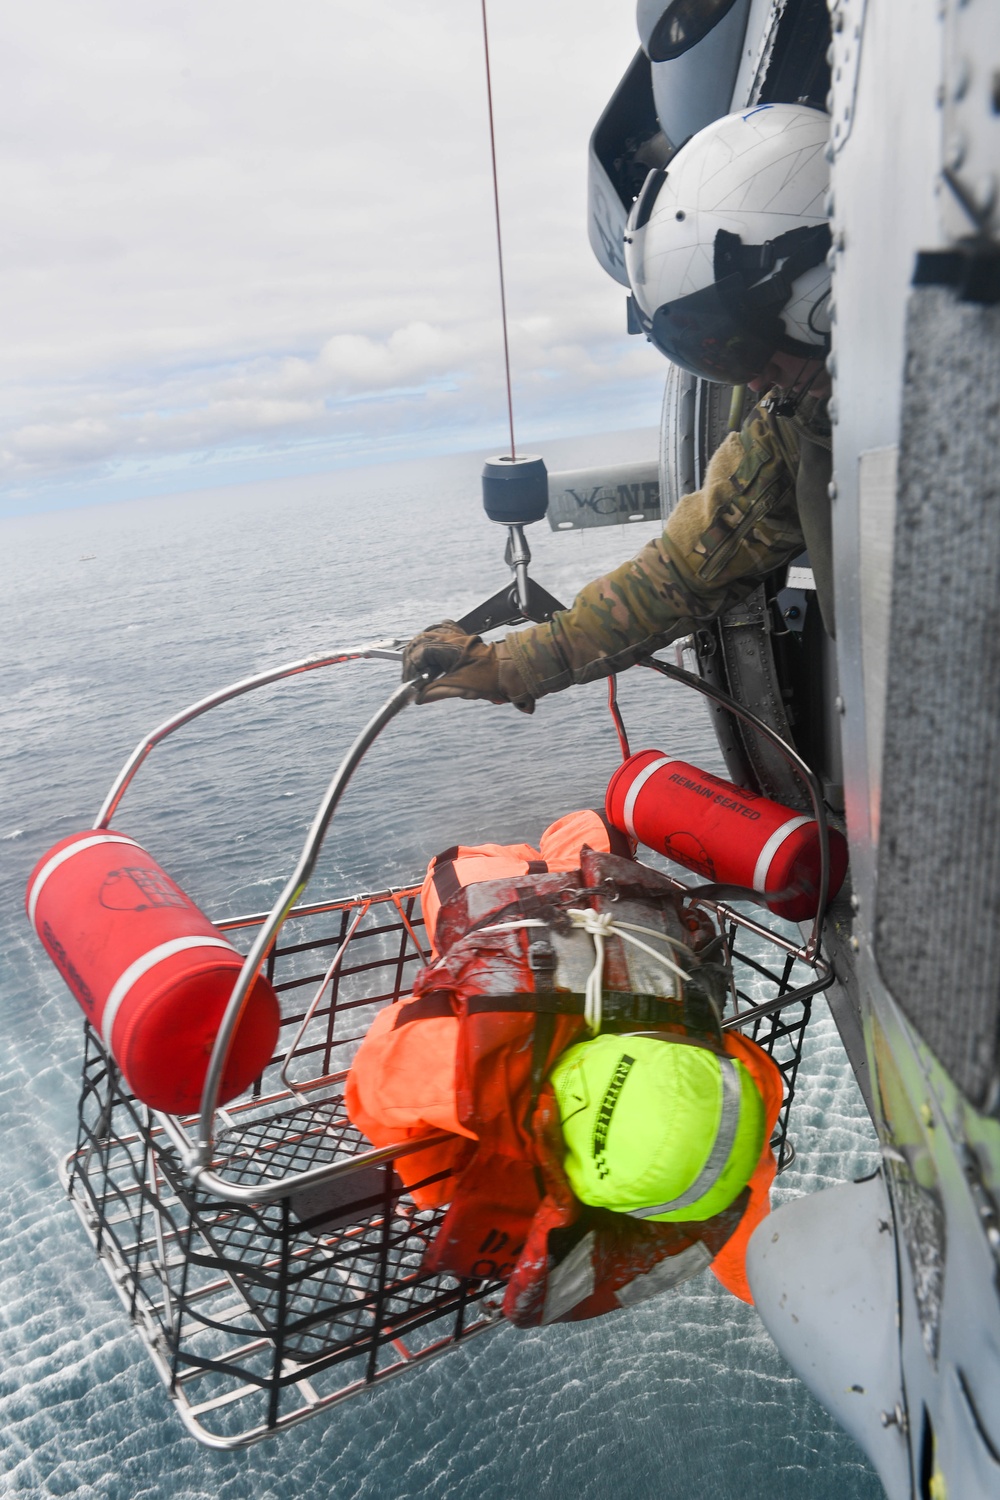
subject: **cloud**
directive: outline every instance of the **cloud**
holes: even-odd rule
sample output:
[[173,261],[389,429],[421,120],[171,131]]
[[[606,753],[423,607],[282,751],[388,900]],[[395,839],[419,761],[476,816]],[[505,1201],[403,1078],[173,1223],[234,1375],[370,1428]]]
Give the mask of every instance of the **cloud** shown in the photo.
[[314,380],[328,380],[335,389],[354,389],[360,386],[380,388],[402,385],[415,379],[425,380],[460,366],[471,354],[471,339],[460,331],[432,325],[426,322],[415,322],[395,330],[382,341],[360,334],[336,334],[324,344],[314,364],[302,363]]
[[[247,448],[258,451],[262,443],[335,440],[349,427],[362,457],[379,441],[389,423],[423,433],[436,421],[452,434],[469,421],[471,446],[491,421],[499,435],[506,405],[492,324],[467,325],[462,331],[417,322],[394,331],[384,339],[355,334],[334,335],[312,357],[257,357],[240,365],[162,372],[149,384],[81,392],[77,387],[48,398],[45,419],[9,427],[0,450],[0,482],[19,486],[34,476],[52,478],[68,468],[113,464],[116,459],[143,459]],[[553,319],[539,318],[511,330],[516,350],[515,410],[534,414],[534,425],[566,410],[573,430],[590,425],[589,413],[608,385],[649,385],[649,350],[631,350],[617,333],[583,342],[565,338]],[[637,426],[654,420],[649,409],[639,406]],[[571,413],[582,411],[574,429]]]
[[[172,0],[170,5],[135,6],[131,0],[38,0],[12,15],[0,68],[0,191],[6,208],[0,255],[6,312],[0,359],[0,484],[28,505],[34,486],[77,483],[196,466],[229,455],[344,462],[389,442],[400,455],[434,444],[476,446],[505,431],[502,349],[478,7],[451,0],[388,0],[378,8],[359,0],[287,0],[280,8],[257,0]],[[651,350],[625,338],[622,291],[602,274],[586,245],[586,139],[635,48],[632,16],[599,0],[504,0],[491,6],[491,42],[512,362],[519,421],[565,433],[633,412],[637,426],[654,420],[663,367]]]

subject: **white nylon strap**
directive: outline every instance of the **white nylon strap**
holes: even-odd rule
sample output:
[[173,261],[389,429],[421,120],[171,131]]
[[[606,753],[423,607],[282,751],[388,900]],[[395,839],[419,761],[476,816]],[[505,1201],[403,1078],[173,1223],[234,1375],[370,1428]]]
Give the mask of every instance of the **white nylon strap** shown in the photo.
[[623,811],[623,818],[628,834],[633,838],[637,838],[633,822],[633,818],[636,801],[642,789],[651,776],[659,769],[674,763],[674,758],[667,756],[662,756],[648,764],[638,773],[632,783],[626,796]]
[[45,884],[54,871],[74,855],[101,844],[121,844],[139,848],[135,841],[125,836],[103,833],[97,833],[84,838],[73,844],[67,846],[49,859],[39,872],[32,886],[28,903],[29,920],[35,927],[35,914],[38,900]]
[[120,1006],[137,980],[160,963],[178,953],[195,948],[222,948],[239,958],[240,956],[230,943],[223,938],[198,935],[173,939],[152,949],[129,965],[116,982],[107,999],[101,1022],[101,1034],[107,1048],[112,1051],[112,1036],[115,1020]]
[[800,814],[788,820],[773,832],[761,850],[755,866],[751,888],[761,893],[765,893],[771,865],[780,847],[795,830],[815,820]]

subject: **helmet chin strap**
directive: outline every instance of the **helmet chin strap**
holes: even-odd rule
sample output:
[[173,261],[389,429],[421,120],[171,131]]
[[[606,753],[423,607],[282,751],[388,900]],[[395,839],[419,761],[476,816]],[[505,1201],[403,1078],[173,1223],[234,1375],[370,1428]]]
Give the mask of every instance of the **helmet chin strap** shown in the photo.
[[[791,386],[783,391],[779,399],[769,403],[769,408],[775,415],[783,417],[794,417],[823,368],[822,363],[803,358],[802,366]],[[806,367],[809,363],[816,363],[816,367],[801,386]]]

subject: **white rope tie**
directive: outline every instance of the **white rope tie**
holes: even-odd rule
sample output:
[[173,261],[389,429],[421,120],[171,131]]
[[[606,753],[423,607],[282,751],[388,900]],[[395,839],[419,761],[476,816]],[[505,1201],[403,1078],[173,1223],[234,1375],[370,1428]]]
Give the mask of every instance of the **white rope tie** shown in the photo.
[[503,923],[495,924],[474,929],[469,935],[473,937],[483,933],[514,931],[532,927],[547,927],[548,923],[537,919],[520,919]]
[[[582,929],[592,936],[595,946],[595,965],[588,977],[585,995],[585,1018],[592,1034],[597,1035],[601,1027],[603,1002],[602,982],[606,938],[613,935],[648,954],[670,973],[678,978],[681,986],[687,977],[686,972],[669,958],[631,934],[638,932],[663,940],[674,946],[685,946],[655,930],[635,924],[616,921],[610,913],[598,913],[591,910],[569,908],[567,914],[574,926]],[[683,993],[682,988],[677,987],[678,997]]]
[[597,912],[587,909],[571,909],[567,913],[573,926],[581,929],[592,937],[595,949],[595,963],[586,981],[584,1019],[592,1035],[596,1036],[600,1031],[603,1009],[603,990],[602,986],[605,951],[605,940],[614,933],[614,923],[610,914]]

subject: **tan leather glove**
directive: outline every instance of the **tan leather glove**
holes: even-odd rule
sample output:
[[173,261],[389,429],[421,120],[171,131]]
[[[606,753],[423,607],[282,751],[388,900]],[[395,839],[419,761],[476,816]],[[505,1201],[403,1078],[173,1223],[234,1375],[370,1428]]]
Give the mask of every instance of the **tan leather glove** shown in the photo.
[[423,673],[432,673],[436,679],[419,694],[418,702],[425,703],[448,697],[483,699],[496,703],[509,702],[526,714],[534,712],[534,700],[529,694],[503,643],[487,644],[478,636],[464,633],[456,622],[446,620],[416,634],[404,649],[402,677],[405,682]]

